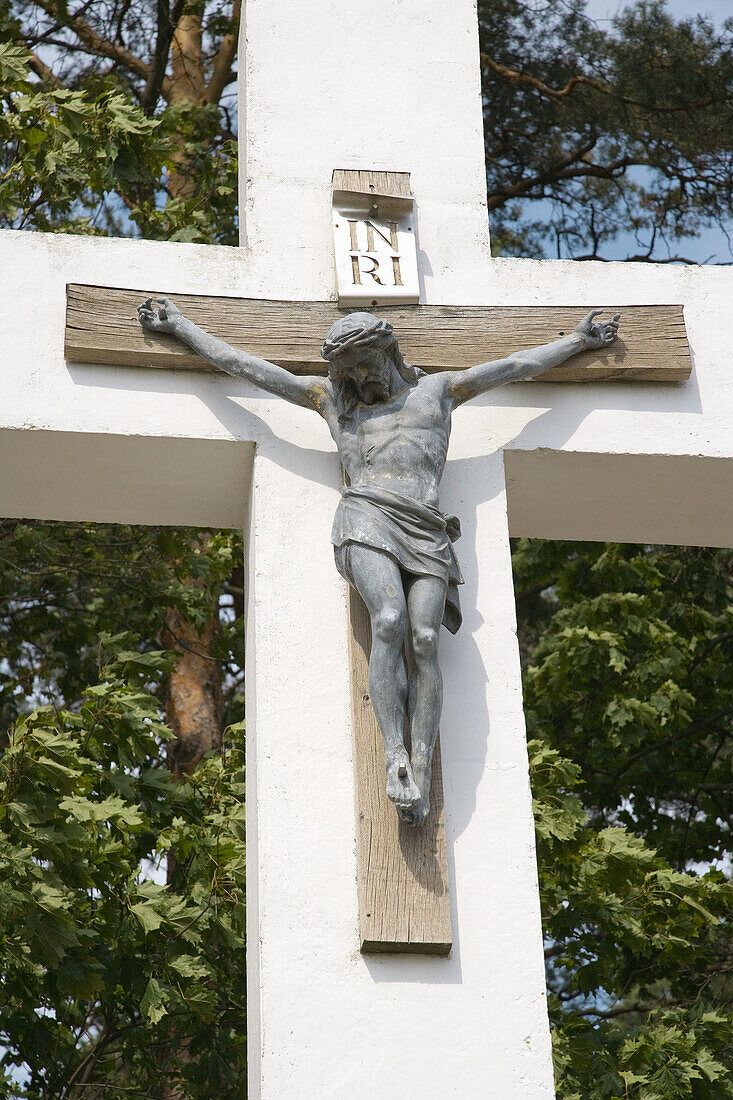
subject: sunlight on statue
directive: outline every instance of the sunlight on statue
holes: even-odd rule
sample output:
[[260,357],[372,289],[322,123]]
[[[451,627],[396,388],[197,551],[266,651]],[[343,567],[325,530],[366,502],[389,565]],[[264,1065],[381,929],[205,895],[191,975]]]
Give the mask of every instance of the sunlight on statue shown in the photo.
[[[332,534],[337,570],[362,596],[371,617],[372,636],[369,675],[371,701],[384,738],[388,795],[404,822],[420,826],[428,816],[432,758],[442,709],[442,680],[438,659],[438,637],[441,624],[454,634],[462,623],[457,591],[462,579],[452,544],[460,534],[459,522],[439,511],[438,486],[445,466],[453,410],[465,401],[504,383],[533,378],[584,350],[604,348],[617,340],[619,313],[607,322],[595,321],[601,310],[592,310],[570,335],[533,349],[464,370],[427,374],[405,362],[389,322],[358,311],[335,322],[320,352],[329,365],[328,378],[295,375],[281,367],[235,349],[194,325],[165,297],[154,307],[150,298],[137,309],[143,329],[173,334],[215,367],[322,415],[337,446],[347,483],[335,517]],[[402,737],[407,715],[410,733],[410,753]]]

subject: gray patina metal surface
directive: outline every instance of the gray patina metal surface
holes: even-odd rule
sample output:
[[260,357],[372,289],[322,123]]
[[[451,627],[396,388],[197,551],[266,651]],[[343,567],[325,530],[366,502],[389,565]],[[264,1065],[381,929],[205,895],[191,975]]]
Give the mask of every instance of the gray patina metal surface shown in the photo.
[[[584,350],[603,348],[617,339],[619,315],[607,322],[595,321],[601,310],[591,311],[570,335],[536,348],[463,370],[426,375],[404,362],[390,324],[367,313],[355,312],[335,322],[321,350],[330,367],[328,378],[295,375],[281,367],[234,348],[188,321],[169,299],[162,298],[155,309],[150,298],[138,308],[140,322],[146,330],[173,334],[215,367],[320,414],[326,420],[338,450],[347,483],[335,518],[332,536],[338,570],[360,592],[370,614],[372,630],[369,681],[372,704],[384,738],[388,794],[403,821],[420,826],[428,815],[431,766],[442,706],[442,679],[438,661],[438,633],[442,623],[455,632],[461,623],[456,590],[462,579],[451,544],[460,532],[456,520],[439,512],[438,489],[446,461],[452,413],[461,403],[505,383],[536,377]],[[411,753],[402,739],[406,713],[411,735]]]

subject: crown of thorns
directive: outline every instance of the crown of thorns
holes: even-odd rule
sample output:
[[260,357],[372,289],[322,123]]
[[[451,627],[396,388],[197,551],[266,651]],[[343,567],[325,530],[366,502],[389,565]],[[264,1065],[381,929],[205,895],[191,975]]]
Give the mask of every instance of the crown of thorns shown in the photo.
[[337,321],[329,331],[321,350],[321,356],[329,362],[345,351],[387,345],[394,339],[392,326],[388,322],[378,319],[367,313],[354,313]]

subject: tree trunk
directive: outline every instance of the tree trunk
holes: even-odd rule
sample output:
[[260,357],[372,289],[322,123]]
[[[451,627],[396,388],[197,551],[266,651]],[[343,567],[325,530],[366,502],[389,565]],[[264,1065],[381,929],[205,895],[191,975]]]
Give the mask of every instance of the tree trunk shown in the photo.
[[167,745],[169,766],[175,776],[191,773],[206,752],[219,749],[221,745],[222,703],[221,669],[218,661],[211,657],[211,645],[219,629],[218,609],[214,608],[207,626],[201,632],[176,609],[167,609],[162,641],[165,647],[179,651],[180,657],[168,680],[165,707],[166,721],[177,737]]
[[[165,720],[176,737],[167,744],[167,764],[176,779],[192,773],[206,752],[220,749],[222,737],[222,679],[220,662],[211,656],[212,644],[220,628],[218,607],[215,603],[206,626],[201,631],[175,607],[166,609],[161,641],[165,648],[177,651],[180,655],[175,667],[169,676],[166,689]],[[161,1100],[182,1100],[183,1094],[174,1078],[168,1077],[161,1085]],[[167,880],[171,884],[176,871],[176,852],[170,849],[167,860]],[[184,1039],[176,1055],[179,1064],[189,1063],[190,1057]],[[201,549],[205,551],[206,541],[204,536],[199,541]]]
[[[171,48],[171,75],[168,102],[173,106],[187,102],[196,106],[206,102],[206,87],[202,59],[202,26],[200,16],[186,11],[182,16],[174,33]],[[181,142],[170,169],[168,179],[168,189],[171,196],[187,200],[195,193],[196,182],[191,173],[186,171],[186,156]]]

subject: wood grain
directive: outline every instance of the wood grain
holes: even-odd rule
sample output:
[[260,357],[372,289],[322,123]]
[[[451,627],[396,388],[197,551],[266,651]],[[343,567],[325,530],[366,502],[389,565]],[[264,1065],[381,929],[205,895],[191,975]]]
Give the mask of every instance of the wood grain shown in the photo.
[[[229,343],[301,374],[326,374],[326,366],[319,353],[327,329],[346,312],[330,302],[292,302],[189,295],[153,288],[135,290],[68,284],[65,355],[72,362],[195,370],[214,370],[173,337],[142,332],[135,309],[146,297],[170,296],[191,320]],[[556,339],[572,330],[587,311],[587,306],[468,307],[415,305],[381,308],[378,312],[392,323],[406,360],[427,371],[464,368]],[[583,353],[543,378],[555,382],[683,382],[690,376],[691,362],[681,305],[607,307],[605,316],[621,312],[621,338],[608,351]]]
[[386,795],[383,741],[369,698],[368,668],[371,634],[368,612],[359,595],[352,588],[349,595],[351,691],[356,801],[357,859],[360,945],[363,953],[407,952],[446,955],[452,947],[449,888],[443,803],[443,790],[439,742],[435,749],[431,790],[431,811],[423,827],[414,828],[402,823]]
[[344,191],[377,197],[386,196],[405,198],[411,198],[410,179],[410,172],[365,171],[336,169],[333,173],[332,180],[333,191]]

